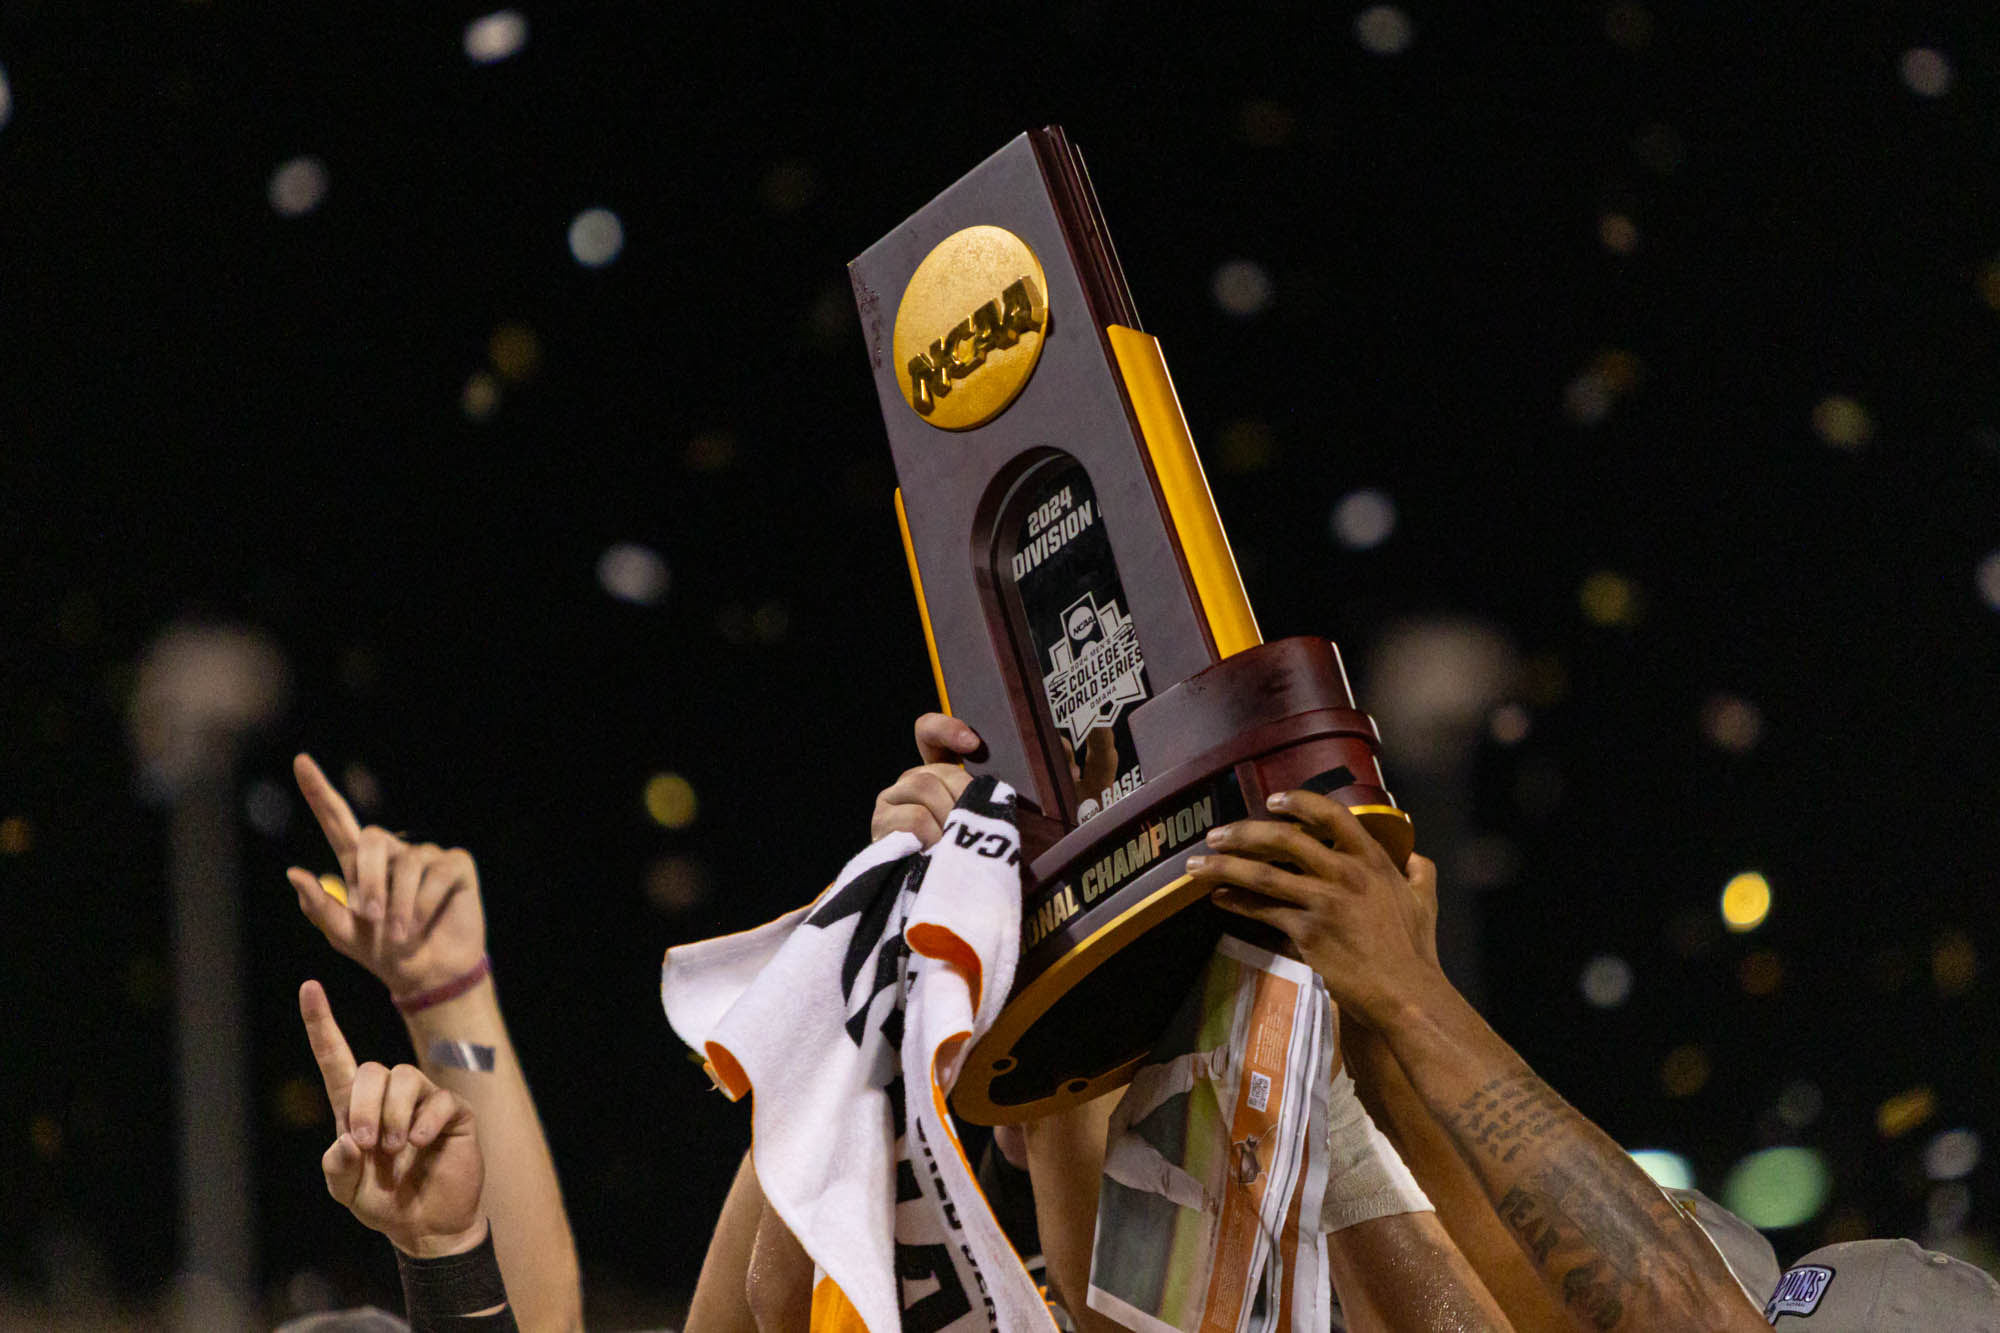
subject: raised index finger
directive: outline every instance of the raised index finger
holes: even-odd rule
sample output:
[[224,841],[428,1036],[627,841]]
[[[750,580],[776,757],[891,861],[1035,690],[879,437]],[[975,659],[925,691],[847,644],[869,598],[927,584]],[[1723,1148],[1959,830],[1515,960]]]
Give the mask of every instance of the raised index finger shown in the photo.
[[309,755],[302,753],[294,757],[294,778],[344,870],[349,869],[347,861],[359,838],[360,827],[351,807]]
[[309,1042],[318,1065],[335,1119],[337,1135],[347,1133],[349,1098],[357,1067],[350,1049],[332,1014],[325,992],[317,981],[307,981],[301,986],[299,1003]]

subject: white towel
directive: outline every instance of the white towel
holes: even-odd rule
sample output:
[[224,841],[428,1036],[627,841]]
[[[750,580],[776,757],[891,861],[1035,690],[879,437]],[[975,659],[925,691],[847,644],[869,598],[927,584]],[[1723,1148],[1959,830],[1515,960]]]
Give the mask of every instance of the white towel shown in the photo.
[[909,833],[892,833],[855,857],[819,900],[752,931],[671,949],[663,964],[660,994],[675,1033],[704,1056],[719,1087],[734,1099],[752,1090],[753,1158],[765,1198],[873,1333],[980,1333],[1054,1328],[1048,1309],[984,1200],[944,1107],[965,1049],[990,1027],[1013,984],[1020,930],[1020,856],[1011,789],[989,777],[969,785],[933,848],[924,852]]

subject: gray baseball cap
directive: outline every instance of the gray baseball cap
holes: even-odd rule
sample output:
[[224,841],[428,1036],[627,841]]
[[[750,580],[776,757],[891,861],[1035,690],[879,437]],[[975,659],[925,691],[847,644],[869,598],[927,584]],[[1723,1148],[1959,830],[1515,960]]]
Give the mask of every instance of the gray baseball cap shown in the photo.
[[1944,1254],[1927,1251],[1908,1239],[1871,1239],[1829,1245],[1809,1253],[1784,1273],[1764,1309],[1774,1327],[1812,1333],[2000,1333],[2000,1283],[1981,1269]]
[[1753,1305],[1761,1308],[1777,1286],[1781,1269],[1775,1250],[1761,1232],[1739,1216],[1722,1207],[1700,1191],[1673,1187],[1664,1191],[1683,1213],[1697,1224],[1720,1254]]

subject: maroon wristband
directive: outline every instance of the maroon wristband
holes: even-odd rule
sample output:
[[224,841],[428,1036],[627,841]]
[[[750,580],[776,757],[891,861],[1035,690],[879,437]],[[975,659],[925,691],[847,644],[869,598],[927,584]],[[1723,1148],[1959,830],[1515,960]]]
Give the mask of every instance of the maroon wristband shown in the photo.
[[405,1015],[413,1014],[453,999],[469,991],[492,972],[491,957],[483,954],[478,963],[462,975],[437,987],[405,996],[392,998],[396,1008]]

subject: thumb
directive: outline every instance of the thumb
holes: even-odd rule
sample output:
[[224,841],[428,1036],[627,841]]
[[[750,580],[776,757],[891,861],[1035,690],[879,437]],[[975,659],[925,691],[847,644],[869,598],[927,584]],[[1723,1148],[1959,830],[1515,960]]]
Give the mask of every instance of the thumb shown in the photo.
[[980,738],[969,725],[944,713],[933,712],[922,715],[916,722],[914,730],[918,751],[923,763],[956,763],[961,756],[972,754],[982,748]]
[[1419,853],[1412,852],[1407,863],[1406,876],[1411,889],[1418,901],[1433,918],[1436,914],[1438,905],[1435,862]]
[[1416,906],[1415,943],[1421,955],[1434,966],[1439,964],[1436,939],[1439,915],[1436,864],[1428,858],[1413,852],[1409,858],[1406,876],[1412,898]]

